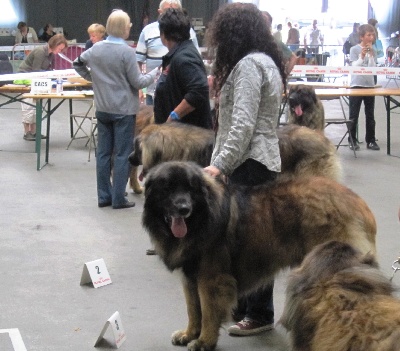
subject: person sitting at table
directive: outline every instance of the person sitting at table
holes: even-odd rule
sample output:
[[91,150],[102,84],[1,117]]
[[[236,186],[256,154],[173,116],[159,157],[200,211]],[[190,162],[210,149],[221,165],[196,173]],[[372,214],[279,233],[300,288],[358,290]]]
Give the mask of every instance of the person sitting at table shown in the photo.
[[[26,72],[36,72],[52,70],[53,64],[54,56],[58,54],[68,46],[67,41],[62,34],[56,34],[50,39],[46,45],[36,47],[26,58],[19,67],[18,71],[19,73]],[[22,121],[24,128],[23,140],[34,141],[36,137],[36,120],[35,107],[33,107],[33,99],[23,99],[26,103],[22,102],[21,104],[22,110]],[[32,106],[25,104],[30,103]]]
[[86,51],[90,48],[96,43],[105,39],[106,33],[106,29],[103,25],[96,23],[94,23],[88,27],[87,31],[90,39],[86,41],[85,48]]
[[40,35],[39,39],[44,42],[48,42],[50,38],[54,36],[56,34],[53,30],[53,26],[50,24],[46,24],[43,28],[43,33]]
[[[367,149],[374,150],[380,150],[380,147],[377,145],[375,135],[375,127],[376,123],[374,118],[375,100],[375,96],[349,96],[349,118],[352,122],[350,131],[354,144],[354,150],[360,150],[357,138],[357,129],[361,103],[364,101],[366,121],[366,132],[365,139]],[[373,26],[369,24],[364,24],[359,27],[359,33],[361,42],[350,49],[350,62],[351,66],[376,67],[376,52],[374,51],[372,46],[375,39],[375,30]],[[375,84],[373,75],[351,75],[351,79],[350,84],[351,88],[373,88]],[[352,150],[353,147],[349,141],[349,146]]]
[[26,23],[22,21],[18,23],[17,28],[18,29],[15,36],[15,44],[33,43],[37,43],[39,42],[38,37],[36,32],[33,27],[28,27]]

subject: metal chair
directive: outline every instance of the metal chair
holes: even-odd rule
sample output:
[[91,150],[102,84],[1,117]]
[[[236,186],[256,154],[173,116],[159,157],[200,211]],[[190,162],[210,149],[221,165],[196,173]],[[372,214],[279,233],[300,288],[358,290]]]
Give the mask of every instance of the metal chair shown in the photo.
[[[67,147],[68,150],[74,140],[83,139],[87,139],[85,146],[89,146],[89,152],[88,161],[90,161],[90,157],[92,146],[96,149],[95,133],[97,129],[97,120],[95,114],[95,108],[94,99],[84,100],[83,101],[91,103],[90,104],[87,110],[83,112],[73,113],[70,115],[71,121],[75,126],[76,128]],[[84,128],[89,123],[85,123],[86,121],[90,121],[90,130]]]
[[342,144],[343,141],[348,134],[348,136],[350,145],[351,145],[355,158],[357,158],[355,147],[355,143],[352,137],[350,127],[351,129],[352,121],[346,118],[338,118],[336,119],[325,119],[325,128],[326,128],[330,125],[343,125],[343,123],[346,127],[346,131],[339,142],[336,146],[336,151],[341,146],[348,146],[348,144]]
[[346,114],[343,103],[343,99],[348,105],[348,101],[344,98],[339,97],[339,100],[343,116],[343,118],[331,118],[325,119],[325,128],[326,128],[330,125],[337,125],[344,124],[346,127],[346,131],[339,142],[336,146],[336,151],[341,146],[348,146],[349,144],[342,144],[343,141],[347,135],[354,154],[355,158],[357,158],[355,147],[356,144],[352,137],[351,133],[351,129],[350,129],[353,122],[354,121],[352,121],[346,117]]

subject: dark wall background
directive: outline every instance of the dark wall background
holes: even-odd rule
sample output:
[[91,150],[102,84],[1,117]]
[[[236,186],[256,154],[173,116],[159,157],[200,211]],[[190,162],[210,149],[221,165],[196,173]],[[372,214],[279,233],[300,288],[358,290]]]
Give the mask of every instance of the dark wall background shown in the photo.
[[[156,20],[160,0],[90,0],[86,1],[78,0],[13,0],[12,3],[21,14],[20,20],[26,21],[28,25],[34,27],[37,32],[47,23],[51,23],[56,27],[63,27],[68,34],[68,39],[74,39],[83,44],[88,38],[87,27],[94,22],[105,24],[108,16],[113,9],[118,8],[122,9],[130,15],[133,25],[130,40],[137,40],[143,25],[143,17],[147,12],[150,22]],[[400,0],[368,0],[370,7],[370,17],[378,18],[381,37],[389,37],[391,33],[400,30]],[[205,26],[212,17],[218,7],[231,0],[182,0],[182,4],[187,10],[191,17],[203,18]],[[0,45],[13,45],[15,37],[0,37]],[[0,23],[0,27],[16,27],[17,22],[12,25]]]
[[[150,22],[156,20],[157,16],[157,9],[161,0],[90,0],[85,2],[81,0],[28,0],[26,3],[26,22],[37,31],[47,23],[51,23],[56,27],[63,27],[67,34],[68,39],[76,39],[80,43],[84,42],[88,39],[87,28],[93,23],[100,23],[105,25],[109,14],[114,9],[121,9],[125,11],[130,15],[132,23],[131,40],[137,40],[142,29],[143,17],[148,12]],[[205,25],[210,20],[220,4],[227,2],[223,0],[183,0],[182,4],[187,10],[191,17],[202,17]]]

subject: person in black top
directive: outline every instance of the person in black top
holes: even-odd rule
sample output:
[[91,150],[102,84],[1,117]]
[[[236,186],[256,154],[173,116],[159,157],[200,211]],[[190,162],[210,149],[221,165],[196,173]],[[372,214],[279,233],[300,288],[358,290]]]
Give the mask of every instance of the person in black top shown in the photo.
[[209,99],[209,89],[206,71],[203,61],[197,49],[190,39],[190,19],[181,9],[169,8],[159,18],[160,36],[163,44],[168,48],[169,52],[162,58],[162,73],[156,85],[154,104],[154,114],[156,123],[161,123],[173,121],[178,121],[195,125],[200,127],[212,129],[211,113]]
[[43,32],[39,39],[44,42],[48,42],[50,38],[54,36],[56,34],[53,30],[53,26],[50,24],[46,24],[43,28]]

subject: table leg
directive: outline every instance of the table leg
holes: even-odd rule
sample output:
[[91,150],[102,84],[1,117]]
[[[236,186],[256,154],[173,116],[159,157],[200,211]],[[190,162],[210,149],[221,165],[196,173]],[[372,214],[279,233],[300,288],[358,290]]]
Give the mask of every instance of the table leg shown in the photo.
[[70,135],[72,140],[74,134],[73,125],[73,118],[71,117],[73,113],[72,99],[70,99],[69,102],[70,119]]
[[36,132],[35,147],[35,151],[37,154],[37,170],[39,171],[41,168],[40,164],[41,148],[41,133],[42,127],[41,129],[42,119],[42,112],[43,100],[41,99],[37,99],[36,102]]
[[48,163],[49,161],[49,148],[50,130],[50,126],[51,110],[51,100],[49,99],[47,104],[47,119],[46,138],[46,151],[45,162]]
[[385,105],[387,114],[387,155],[390,155],[391,151],[391,119],[390,112],[391,114],[390,103],[390,96],[384,96]]

